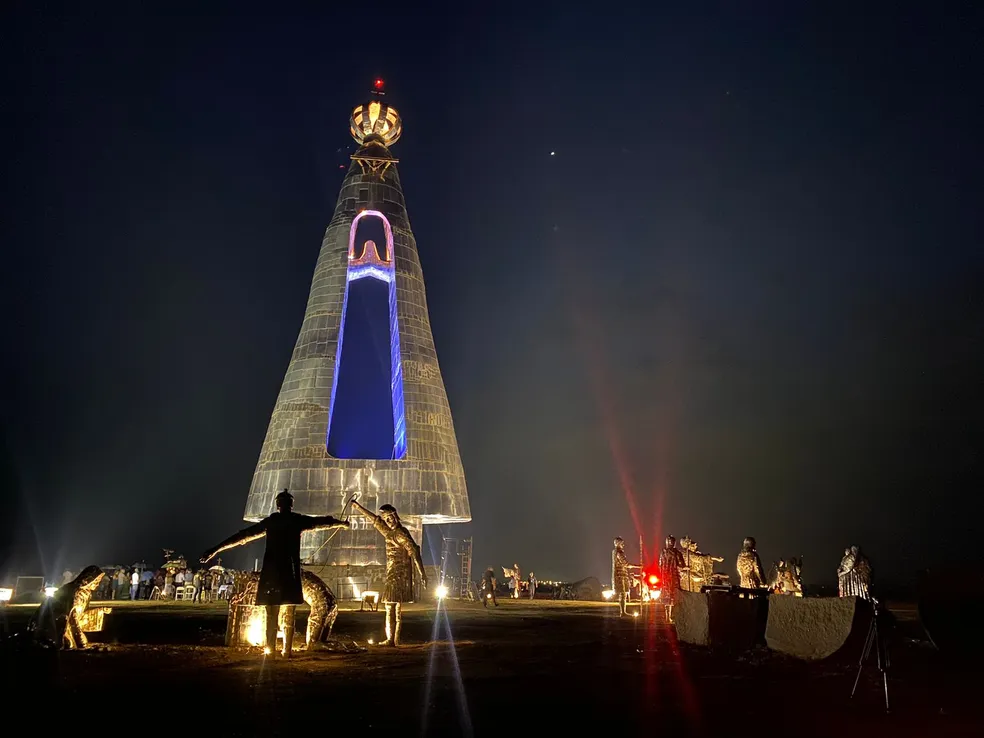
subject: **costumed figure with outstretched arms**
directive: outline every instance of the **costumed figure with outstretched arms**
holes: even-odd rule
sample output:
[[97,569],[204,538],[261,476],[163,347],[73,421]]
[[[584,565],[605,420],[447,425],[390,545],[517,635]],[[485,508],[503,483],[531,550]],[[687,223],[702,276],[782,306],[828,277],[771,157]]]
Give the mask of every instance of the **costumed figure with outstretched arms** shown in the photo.
[[724,561],[723,557],[711,556],[700,551],[697,542],[686,535],[680,542],[683,557],[688,570],[686,574],[681,574],[681,589],[692,592],[700,592],[702,586],[711,584],[715,563]]
[[307,516],[292,512],[293,497],[286,489],[276,496],[277,511],[261,521],[240,531],[200,557],[201,563],[206,563],[222,551],[266,537],[266,543],[255,603],[266,607],[266,646],[271,652],[275,650],[278,625],[278,620],[282,623],[284,635],[283,656],[290,657],[294,633],[294,613],[296,605],[304,603],[300,561],[300,539],[303,532],[349,527],[349,523],[330,516]]

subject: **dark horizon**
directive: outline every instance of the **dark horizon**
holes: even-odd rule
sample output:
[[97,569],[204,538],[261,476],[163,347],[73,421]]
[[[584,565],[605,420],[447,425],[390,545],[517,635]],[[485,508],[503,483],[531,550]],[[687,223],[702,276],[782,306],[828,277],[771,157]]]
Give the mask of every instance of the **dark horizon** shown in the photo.
[[345,12],[277,16],[251,11],[160,17],[138,11],[6,9],[3,34],[8,103],[5,251],[5,406],[0,463],[5,524],[0,527],[0,575],[148,560],[168,546],[192,558],[239,527],[256,460],[300,324],[321,239],[352,149],[346,118],[378,75],[404,119],[405,133],[394,149],[425,276],[431,322],[468,482],[473,521],[446,534],[475,536],[475,570],[517,562],[545,578],[607,577],[611,539],[621,534],[633,559],[642,533],[651,558],[663,534],[691,535],[730,572],[744,536],[756,536],[766,569],[775,558],[804,555],[806,583],[832,583],[843,548],[856,543],[874,560],[877,581],[910,583],[917,569],[978,561],[971,501],[980,492],[984,405],[984,251],[982,247],[983,9],[968,3],[942,9],[895,5],[890,14],[844,5],[757,12],[722,6],[711,13],[651,8],[628,23],[622,12],[561,6],[510,14],[394,14],[371,44]]

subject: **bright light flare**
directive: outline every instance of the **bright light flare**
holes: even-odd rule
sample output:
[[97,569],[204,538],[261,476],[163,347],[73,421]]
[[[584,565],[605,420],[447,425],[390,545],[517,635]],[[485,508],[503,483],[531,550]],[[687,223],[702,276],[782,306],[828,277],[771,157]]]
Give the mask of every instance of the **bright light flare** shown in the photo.
[[448,588],[444,585],[439,585],[436,590],[437,599],[441,600],[445,599],[448,595]]
[[[264,609],[259,607],[254,607],[248,626],[247,625],[246,640],[250,645],[255,647],[264,646],[264,654],[269,653],[269,647],[265,646],[266,638],[266,614]],[[277,631],[277,638],[284,638],[284,631]]]
[[377,90],[381,90],[384,86],[384,80],[380,78],[376,78],[374,81],[374,88]]
[[46,597],[53,597],[57,591],[58,587],[44,587],[44,593]]
[[13,593],[13,588],[0,588],[0,602],[8,602],[12,599]]
[[655,574],[650,574],[648,578],[648,581],[650,585],[654,585],[658,583],[659,579],[658,578]]
[[605,600],[611,600],[615,593],[613,589],[607,589],[602,591],[602,595]]
[[632,614],[633,617],[639,617],[639,613],[638,611],[634,611]]
[[493,594],[489,593],[487,594],[486,595],[486,599],[490,600],[492,599],[492,595]]

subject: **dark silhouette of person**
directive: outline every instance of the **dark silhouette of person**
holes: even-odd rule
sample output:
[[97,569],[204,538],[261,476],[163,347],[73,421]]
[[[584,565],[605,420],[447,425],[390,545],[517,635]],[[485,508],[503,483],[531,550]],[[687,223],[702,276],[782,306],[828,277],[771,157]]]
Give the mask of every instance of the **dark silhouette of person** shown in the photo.
[[482,576],[482,588],[484,592],[483,601],[483,606],[487,608],[488,601],[490,598],[495,606],[498,606],[495,589],[497,585],[493,568],[489,566]]
[[288,606],[284,632],[284,656],[290,656],[293,633],[293,607],[304,603],[300,564],[300,540],[302,532],[338,528],[349,528],[350,524],[330,516],[308,516],[292,512],[293,497],[285,488],[276,498],[277,511],[261,521],[238,532],[203,555],[199,560],[204,564],[224,550],[243,545],[266,536],[266,543],[255,603],[266,607],[266,646],[271,652],[275,650],[278,625],[278,611],[281,606]]

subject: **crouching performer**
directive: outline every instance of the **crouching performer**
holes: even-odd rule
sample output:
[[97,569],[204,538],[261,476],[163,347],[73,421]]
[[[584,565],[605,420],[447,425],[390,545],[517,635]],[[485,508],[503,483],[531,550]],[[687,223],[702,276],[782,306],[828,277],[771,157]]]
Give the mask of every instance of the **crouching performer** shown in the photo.
[[384,590],[382,599],[386,613],[385,628],[386,638],[380,645],[399,646],[402,621],[402,603],[414,601],[413,575],[415,569],[420,577],[422,587],[425,591],[428,584],[421,558],[420,548],[414,541],[410,533],[401,523],[396,510],[392,505],[384,504],[379,509],[379,515],[374,514],[356,501],[352,504],[373,523],[373,527],[385,538],[386,554],[386,569]]
[[105,575],[99,567],[93,565],[87,567],[73,580],[59,587],[55,593],[41,604],[29,624],[28,630],[39,643],[66,649],[83,649],[89,644],[83,629],[84,614],[92,596]]
[[285,489],[276,498],[277,512],[232,536],[201,557],[200,561],[204,564],[224,550],[243,545],[266,536],[266,545],[254,603],[266,607],[266,648],[273,652],[276,647],[279,616],[284,634],[284,648],[281,654],[289,658],[293,644],[295,606],[304,602],[300,562],[300,539],[302,532],[349,527],[349,523],[330,516],[307,516],[292,512],[293,496]]
[[618,603],[620,616],[626,615],[626,609],[627,601],[630,595],[631,584],[630,569],[641,569],[640,565],[633,565],[628,562],[624,551],[625,541],[620,537],[616,537],[613,542],[614,546],[612,553],[612,588]]

